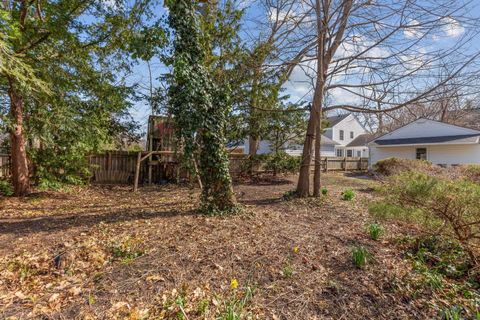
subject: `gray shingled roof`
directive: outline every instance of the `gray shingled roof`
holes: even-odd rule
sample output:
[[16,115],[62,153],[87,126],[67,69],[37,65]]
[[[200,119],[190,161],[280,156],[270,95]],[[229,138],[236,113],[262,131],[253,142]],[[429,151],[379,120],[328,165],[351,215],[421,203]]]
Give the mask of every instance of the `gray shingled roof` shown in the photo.
[[328,117],[326,118],[329,123],[329,127],[332,127],[340,122],[350,115],[348,112],[347,114],[339,115]]
[[374,135],[372,134],[366,133],[368,134],[362,134],[358,136],[347,145],[347,147],[353,147],[362,146],[366,146],[368,142],[369,142],[374,139]]
[[467,135],[442,136],[430,137],[407,138],[393,139],[382,139],[374,140],[373,142],[378,145],[396,145],[417,144],[440,143],[451,143],[455,144],[462,143],[474,143],[479,141],[480,134],[471,134]]
[[324,135],[322,135],[321,140],[321,145],[340,145],[340,144],[332,140]]

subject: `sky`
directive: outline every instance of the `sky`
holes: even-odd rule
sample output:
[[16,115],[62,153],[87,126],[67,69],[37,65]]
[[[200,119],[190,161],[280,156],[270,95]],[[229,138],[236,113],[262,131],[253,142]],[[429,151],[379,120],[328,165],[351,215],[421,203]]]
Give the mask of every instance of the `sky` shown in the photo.
[[[291,96],[290,101],[295,102],[302,100],[310,101],[311,97],[311,84],[310,79],[306,73],[304,68],[295,68],[288,82],[284,85],[285,93]],[[438,48],[447,47],[453,42],[465,35],[467,27],[452,19],[442,28],[441,32],[432,38],[428,45]],[[242,31],[242,38],[247,41],[250,36],[262,31],[254,29],[254,24],[250,21],[262,18],[258,0],[245,0],[244,5],[246,9],[244,28]],[[147,89],[150,82],[150,78],[148,66],[146,62],[140,62],[134,68],[132,74],[128,76],[127,83],[139,83],[142,91]],[[150,114],[150,107],[144,102],[140,101],[135,103],[131,110],[132,117],[142,125],[142,129],[145,130],[148,118]],[[355,95],[340,89],[335,89],[330,92],[330,98],[334,104],[347,103],[357,104],[359,98]],[[167,71],[166,67],[157,59],[150,62],[150,67],[152,71],[152,80],[154,87],[159,85],[158,77]],[[403,35],[405,39],[412,41],[422,36],[422,31],[415,28],[405,30]],[[470,15],[480,17],[480,0],[473,0],[474,5],[470,7]],[[476,51],[480,51],[480,38],[475,42],[466,50]],[[161,3],[156,10],[160,16],[167,12]],[[380,56],[387,54],[379,49],[375,54]],[[349,48],[339,48],[340,53],[343,50],[347,51]],[[113,5],[115,0],[105,0]],[[412,20],[412,26],[418,21]],[[420,5],[423,0],[417,1]],[[425,48],[425,50],[430,50],[433,48]],[[315,67],[310,64],[309,67]]]

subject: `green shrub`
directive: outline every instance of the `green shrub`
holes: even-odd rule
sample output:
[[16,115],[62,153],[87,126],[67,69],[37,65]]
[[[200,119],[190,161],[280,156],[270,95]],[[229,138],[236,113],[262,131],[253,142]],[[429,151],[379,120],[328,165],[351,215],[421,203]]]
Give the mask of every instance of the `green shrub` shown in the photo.
[[0,180],[0,194],[6,196],[12,196],[14,192],[12,184],[11,185],[10,181],[4,180]]
[[346,190],[342,192],[342,200],[349,201],[350,201],[354,198],[355,194],[353,190],[351,189],[346,189]]
[[328,189],[325,187],[324,187],[321,189],[322,195],[327,196],[328,194]]
[[367,225],[367,231],[370,236],[372,240],[378,240],[380,236],[382,236],[384,232],[384,229],[380,224],[374,223]]
[[295,173],[299,170],[301,162],[301,158],[289,155],[282,151],[275,154],[262,154],[250,156],[243,162],[240,168],[241,173],[245,175],[249,175],[256,171],[262,171],[264,170],[271,171],[275,174],[280,173]]
[[356,246],[352,248],[352,261],[355,266],[360,269],[362,269],[368,264],[372,257],[368,250],[365,247],[361,246]]
[[253,173],[255,171],[263,170],[268,159],[268,158],[272,156],[268,154],[259,154],[255,155],[251,155],[243,162],[242,163],[240,167],[240,170],[243,175],[249,175]]
[[274,172],[274,174],[279,173],[294,173],[298,172],[300,167],[301,161],[301,157],[297,157],[289,155],[284,152],[279,152],[266,159],[266,169]]
[[420,222],[430,232],[443,235],[455,239],[468,254],[472,263],[477,265],[477,253],[474,249],[476,238],[480,231],[480,185],[466,180],[450,180],[438,178],[425,173],[413,172],[406,172],[389,178],[381,192],[385,195],[385,201],[381,204],[370,205],[370,211],[377,215],[406,217]]

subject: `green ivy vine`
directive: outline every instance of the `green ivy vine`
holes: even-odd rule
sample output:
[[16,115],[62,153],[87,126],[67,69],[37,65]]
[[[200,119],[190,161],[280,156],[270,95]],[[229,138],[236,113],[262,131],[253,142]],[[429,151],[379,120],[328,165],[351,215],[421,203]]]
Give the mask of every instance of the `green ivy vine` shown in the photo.
[[225,130],[229,105],[228,92],[219,89],[212,80],[205,66],[206,55],[202,46],[199,31],[199,23],[196,9],[197,1],[187,0],[167,0],[166,4],[169,9],[169,25],[175,31],[174,50],[171,62],[173,69],[173,75],[169,90],[169,107],[175,122],[177,137],[182,143],[184,157],[192,163],[196,157],[198,161],[198,172],[202,184],[201,207],[202,211],[215,214],[222,214],[234,211],[237,207],[233,192],[231,178],[229,172],[229,162],[226,147]]

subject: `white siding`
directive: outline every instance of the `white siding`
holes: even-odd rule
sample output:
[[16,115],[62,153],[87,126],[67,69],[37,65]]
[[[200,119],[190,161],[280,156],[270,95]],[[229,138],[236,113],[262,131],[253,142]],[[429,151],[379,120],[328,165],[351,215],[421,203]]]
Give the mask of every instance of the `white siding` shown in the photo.
[[[336,142],[340,143],[342,145],[347,145],[352,141],[358,136],[366,133],[366,131],[356,118],[351,113],[350,115],[328,130],[325,131],[325,135],[330,138]],[[340,130],[344,130],[344,140],[340,140]],[[353,137],[352,139],[349,132],[353,132]]]
[[[257,150],[257,154],[264,154],[272,152],[271,150],[270,143],[270,142],[265,140],[261,140],[259,144],[259,146]],[[244,153],[248,154],[249,150],[249,139],[247,138],[245,139],[244,140]]]
[[471,144],[469,145],[452,145],[404,146],[386,147],[370,146],[370,164],[372,165],[383,159],[394,157],[408,159],[416,159],[416,148],[427,148],[427,160],[435,164],[444,164],[448,165],[463,164],[480,164],[480,144]]
[[322,145],[320,151],[321,156],[328,157],[335,157],[335,146],[331,145]]

